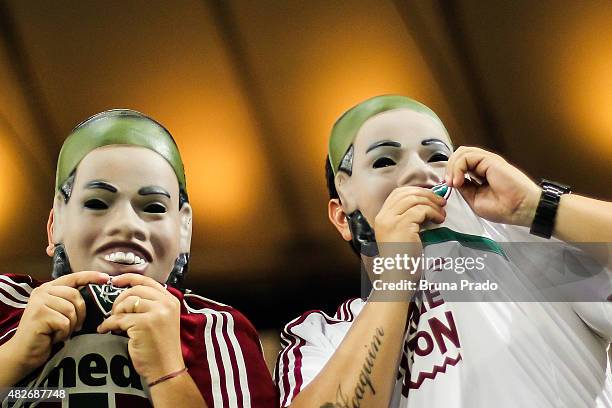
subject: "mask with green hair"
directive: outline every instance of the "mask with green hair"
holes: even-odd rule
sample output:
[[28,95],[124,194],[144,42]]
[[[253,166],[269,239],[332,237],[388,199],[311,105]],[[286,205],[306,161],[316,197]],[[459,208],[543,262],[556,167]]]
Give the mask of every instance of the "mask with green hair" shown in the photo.
[[145,147],[156,152],[166,159],[176,174],[181,192],[186,195],[186,183],[183,163],[177,146],[169,131],[157,121],[137,111],[126,109],[113,109],[96,114],[76,126],[65,141],[59,155],[56,176],[56,190],[61,192],[65,183],[75,171],[78,165],[85,156],[94,149],[109,145],[129,145]]
[[350,176],[352,169],[352,149],[353,143],[359,130],[368,119],[380,113],[391,110],[403,108],[428,115],[436,121],[441,124],[448,136],[448,134],[442,122],[436,114],[431,109],[419,102],[407,97],[398,95],[383,95],[368,99],[351,108],[339,117],[333,126],[329,141],[328,151],[329,159],[335,176],[339,170],[346,171]]
[[[157,121],[139,112],[128,109],[114,109],[95,114],[75,127],[65,141],[59,155],[56,176],[55,189],[63,195],[65,203],[69,201],[72,191],[75,173],[79,164],[88,153],[100,147],[111,145],[127,145],[144,147],[158,153],[172,166],[179,185],[179,209],[188,201],[184,168],[177,145],[169,131]],[[72,272],[63,244],[57,244],[55,250],[53,260],[53,278]],[[189,254],[180,254],[168,279],[168,283],[177,286],[183,278],[187,270]]]
[[[406,109],[427,115],[440,124],[448,137],[448,132],[439,118],[431,109],[419,102],[407,97],[398,95],[383,95],[368,99],[351,108],[339,117],[333,126],[329,141],[328,156],[334,176],[343,171],[352,176],[353,158],[353,144],[360,129],[367,120],[378,114],[395,109]],[[375,237],[373,230],[359,209],[346,216],[351,231],[353,248],[366,256],[375,256],[377,252]]]

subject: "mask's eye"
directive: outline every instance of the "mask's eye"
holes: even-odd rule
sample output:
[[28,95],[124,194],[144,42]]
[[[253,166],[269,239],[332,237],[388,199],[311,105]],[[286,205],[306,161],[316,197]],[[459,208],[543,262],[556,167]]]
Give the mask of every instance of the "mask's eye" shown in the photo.
[[102,201],[98,199],[89,199],[91,200],[87,200],[84,204],[84,207],[94,210],[103,210],[108,209],[108,205]]
[[167,210],[165,206],[159,203],[152,203],[145,206],[144,211],[150,213],[166,213]]
[[378,159],[373,163],[373,168],[380,168],[392,166],[396,165],[396,162],[390,158],[386,157],[382,157]]
[[429,162],[433,162],[448,161],[448,156],[444,154],[440,153],[435,153],[429,160]]

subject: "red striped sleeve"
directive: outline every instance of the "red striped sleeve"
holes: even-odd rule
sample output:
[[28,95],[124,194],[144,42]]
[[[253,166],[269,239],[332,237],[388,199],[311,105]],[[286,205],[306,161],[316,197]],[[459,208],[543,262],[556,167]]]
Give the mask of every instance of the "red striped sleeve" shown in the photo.
[[0,344],[3,344],[10,339],[16,330],[22,314],[27,304],[30,294],[34,288],[42,283],[33,279],[27,275],[5,274],[7,275],[0,275]]
[[192,352],[189,360],[190,370],[209,407],[277,407],[277,398],[271,377],[264,360],[258,335],[250,322],[238,311],[228,306],[217,303],[193,294],[186,294],[183,302],[190,319],[197,318],[198,324],[192,325],[193,334],[187,337],[200,339],[201,343],[190,345],[199,349]]

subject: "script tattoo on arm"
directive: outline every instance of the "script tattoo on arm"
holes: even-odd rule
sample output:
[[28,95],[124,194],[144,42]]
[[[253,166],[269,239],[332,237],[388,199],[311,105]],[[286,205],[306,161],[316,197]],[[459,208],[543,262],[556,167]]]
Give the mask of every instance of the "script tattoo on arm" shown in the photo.
[[326,402],[319,408],[360,408],[363,399],[368,391],[374,396],[376,393],[371,376],[373,369],[384,335],[384,331],[382,327],[376,329],[369,344],[364,345],[368,350],[366,357],[359,374],[357,383],[354,388],[352,398],[342,391],[341,385],[338,385],[335,402]]

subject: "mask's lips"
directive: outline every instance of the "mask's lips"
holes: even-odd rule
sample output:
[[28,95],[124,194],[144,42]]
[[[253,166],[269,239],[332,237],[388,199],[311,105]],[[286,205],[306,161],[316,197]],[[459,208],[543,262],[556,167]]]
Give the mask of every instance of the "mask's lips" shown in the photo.
[[150,252],[142,246],[136,243],[130,242],[119,242],[111,242],[101,246],[97,252],[102,255],[108,255],[114,253],[123,252],[124,254],[132,252],[136,256],[142,259],[147,263],[152,262],[152,256]]

